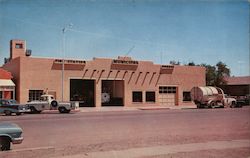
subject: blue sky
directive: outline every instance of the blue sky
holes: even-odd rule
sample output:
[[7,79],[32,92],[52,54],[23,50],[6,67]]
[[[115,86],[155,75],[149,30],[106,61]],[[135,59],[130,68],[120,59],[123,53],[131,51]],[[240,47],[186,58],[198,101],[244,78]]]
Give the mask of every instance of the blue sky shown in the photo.
[[65,57],[70,58],[76,58],[90,60],[94,57],[104,57],[113,58],[124,55],[132,48],[134,49],[128,54],[136,60],[150,60],[159,64],[167,64],[172,60],[180,61],[183,64],[193,61],[198,64],[205,63],[214,65],[219,61],[226,63],[231,70],[231,75],[240,76],[250,75],[249,72],[249,2],[245,1],[235,0],[226,1],[222,0],[207,1],[163,0],[109,0],[103,1],[91,0],[0,0],[0,65],[3,64],[4,57],[9,57],[9,41],[12,39],[22,39],[26,40],[28,49],[32,49],[32,56],[51,57],[62,57],[62,28],[71,23],[73,24],[72,29],[66,32],[66,50]]

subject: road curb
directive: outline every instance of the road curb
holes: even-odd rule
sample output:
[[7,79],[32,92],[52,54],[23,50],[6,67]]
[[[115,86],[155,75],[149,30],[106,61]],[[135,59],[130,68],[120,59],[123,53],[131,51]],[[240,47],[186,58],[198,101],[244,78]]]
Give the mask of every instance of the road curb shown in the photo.
[[[30,148],[18,149],[12,150],[1,152],[0,153],[0,157],[3,158],[31,158],[38,157],[42,158],[45,157],[43,158],[47,157],[45,158],[52,156],[55,152],[55,148],[50,146],[48,147],[44,147]],[[45,152],[43,151],[46,151],[46,155],[42,154]]]

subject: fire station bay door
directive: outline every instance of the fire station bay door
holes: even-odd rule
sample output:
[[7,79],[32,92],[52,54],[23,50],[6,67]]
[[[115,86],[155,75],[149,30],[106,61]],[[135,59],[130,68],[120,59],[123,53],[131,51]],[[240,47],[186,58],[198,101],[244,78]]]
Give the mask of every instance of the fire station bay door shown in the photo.
[[176,90],[177,88],[173,86],[160,86],[159,89],[159,104],[163,106],[175,106],[176,104],[176,92],[177,94]]
[[81,79],[70,79],[70,101],[78,101],[80,107],[95,107],[95,80]]

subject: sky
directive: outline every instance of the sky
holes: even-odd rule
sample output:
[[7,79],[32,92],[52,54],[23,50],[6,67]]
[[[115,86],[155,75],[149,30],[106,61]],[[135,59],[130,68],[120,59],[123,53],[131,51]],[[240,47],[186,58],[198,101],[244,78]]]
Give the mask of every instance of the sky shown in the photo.
[[[9,41],[12,39],[21,39],[26,40],[27,49],[32,49],[32,56],[41,57],[49,57],[91,60],[95,57],[106,58],[116,58],[119,56],[130,56],[135,60],[147,60],[152,61],[157,64],[168,64],[173,60],[178,61],[184,64],[191,62],[198,64],[204,63],[214,65],[220,61],[224,62],[231,70],[231,76],[250,76],[249,63],[249,2],[245,0],[176,0],[66,0],[0,0],[0,65],[4,64],[4,58],[9,56]],[[63,45],[63,28],[67,28],[64,34],[65,40],[65,47]],[[66,53],[62,53],[64,48]]]

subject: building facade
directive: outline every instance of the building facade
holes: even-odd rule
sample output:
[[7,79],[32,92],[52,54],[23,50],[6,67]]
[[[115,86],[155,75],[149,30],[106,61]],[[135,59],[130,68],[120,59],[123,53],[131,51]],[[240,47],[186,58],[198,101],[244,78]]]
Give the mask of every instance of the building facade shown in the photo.
[[11,72],[16,82],[16,98],[19,102],[24,103],[30,100],[37,100],[41,94],[45,93],[52,94],[58,101],[79,101],[81,106],[90,106],[94,107],[109,106],[157,106],[161,105],[166,106],[191,105],[190,91],[193,86],[205,86],[205,68],[197,66],[163,65],[155,64],[150,61],[138,61],[128,57],[119,57],[115,59],[95,58],[89,61],[84,60],[80,60],[49,58],[42,58],[32,57],[29,51],[26,50],[26,43],[22,40],[11,40],[10,59],[2,67]]
[[0,99],[14,99],[15,97],[15,85],[12,80],[13,77],[12,77],[11,73],[7,71],[2,68],[0,68]]
[[225,79],[227,83],[226,85],[222,85],[221,87],[224,91],[227,94],[231,96],[235,96],[238,97],[242,96],[246,96],[248,95],[249,97],[250,89],[250,76],[240,76],[236,77],[226,77]]

